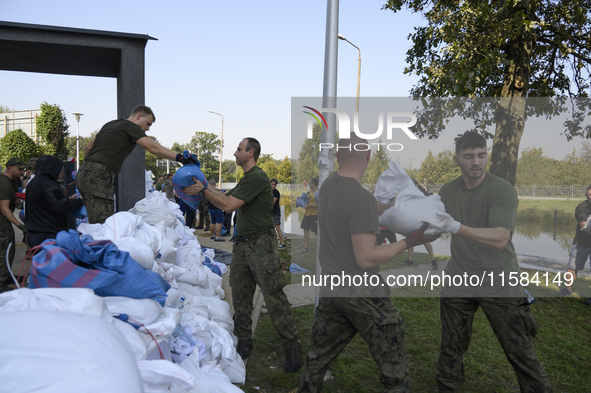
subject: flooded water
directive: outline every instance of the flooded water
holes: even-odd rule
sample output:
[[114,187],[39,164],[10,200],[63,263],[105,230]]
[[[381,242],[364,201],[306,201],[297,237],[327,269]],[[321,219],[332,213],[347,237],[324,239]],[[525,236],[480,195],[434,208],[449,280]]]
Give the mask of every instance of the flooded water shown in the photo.
[[[572,227],[562,228],[558,227],[555,239],[553,228],[549,228],[541,229],[537,226],[529,223],[522,223],[517,225],[516,230],[513,236],[513,243],[522,267],[538,267],[542,265],[549,270],[562,270],[566,269],[568,258],[568,254],[574,235],[574,222]],[[297,235],[303,235],[303,230],[299,228],[303,214],[301,212],[289,210],[289,214],[284,215],[287,219],[284,224],[284,232]],[[432,243],[435,254],[449,256],[450,254],[450,235],[445,235]],[[426,252],[422,246],[417,246],[417,252]],[[403,238],[399,235],[398,239]]]

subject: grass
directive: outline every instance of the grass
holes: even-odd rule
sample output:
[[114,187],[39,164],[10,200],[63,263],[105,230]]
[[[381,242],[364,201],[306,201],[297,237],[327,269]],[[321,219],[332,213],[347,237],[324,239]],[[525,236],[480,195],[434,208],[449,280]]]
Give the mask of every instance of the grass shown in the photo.
[[557,226],[568,225],[574,228],[576,224],[574,216],[575,209],[583,200],[558,200],[560,199],[549,200],[520,199],[517,214],[517,221],[533,222],[551,228],[554,222],[554,210],[557,214]]
[[[556,392],[589,392],[591,388],[591,375],[588,371],[588,365],[591,360],[591,310],[581,299],[548,297],[557,293],[558,286],[538,287],[530,285],[528,290],[537,297],[533,307],[539,327],[539,334],[532,340],[538,356]],[[439,303],[438,298],[391,298],[404,319],[405,341],[409,353],[411,385],[414,392],[432,392],[437,390],[434,374],[439,353],[440,336]],[[512,392],[519,391],[516,377],[501,348],[484,313],[480,310],[475,314],[474,331],[470,347],[464,358],[466,382],[460,392]],[[267,314],[261,314],[254,338],[254,349],[247,365],[247,381],[243,388],[247,392],[293,392],[297,384],[300,373],[290,374],[283,373],[284,353],[281,342]],[[369,354],[366,343],[357,335],[331,366],[332,379],[324,383],[323,392],[374,392],[383,390],[378,377],[379,371]],[[293,310],[301,340],[303,356],[310,350],[309,334],[313,321],[313,306]],[[575,283],[573,290],[588,291],[591,287],[591,279],[579,278]]]

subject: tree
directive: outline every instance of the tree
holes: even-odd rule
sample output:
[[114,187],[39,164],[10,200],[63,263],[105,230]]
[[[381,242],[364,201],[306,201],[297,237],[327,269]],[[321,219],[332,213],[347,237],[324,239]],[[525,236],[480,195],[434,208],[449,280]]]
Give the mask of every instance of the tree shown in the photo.
[[[390,158],[386,149],[381,147],[378,151],[377,147],[372,153],[370,161],[362,179],[362,183],[365,184],[375,185],[379,177],[384,171],[388,169],[388,165]],[[378,147],[380,147],[382,143],[381,138],[379,141]]]
[[422,179],[427,179],[428,184],[442,184],[450,181],[460,176],[461,172],[459,168],[455,163],[453,159],[455,152],[449,149],[447,149],[437,154],[436,158],[430,149],[425,159],[421,162],[421,166],[417,175],[417,180]]
[[517,184],[524,185],[545,185],[553,184],[549,175],[551,174],[558,163],[558,161],[545,156],[542,148],[527,148],[522,151],[521,159],[520,157],[517,168]]
[[321,140],[321,129],[318,124],[314,124],[313,129],[313,137],[304,141],[300,150],[295,171],[297,181],[308,181],[312,178],[319,178],[319,168],[318,161],[320,150],[319,152],[319,147]]
[[199,148],[199,153],[201,165],[201,169],[207,179],[213,178],[217,180],[219,176],[219,163],[220,141],[217,135],[213,133],[201,132],[195,132],[195,134],[187,145],[184,145],[187,149],[195,153]]
[[[96,130],[91,133],[91,135],[86,137],[81,136],[79,142],[79,148],[80,162],[82,163],[84,159],[84,152],[91,140],[95,137],[99,130]],[[76,157],[76,137],[72,136],[67,136],[65,139],[65,144],[66,156],[71,157]]]
[[280,165],[279,165],[277,178],[280,183],[289,184],[291,183],[292,179],[292,163],[290,159],[286,156],[284,156],[286,157],[282,160]]
[[569,154],[562,160],[556,162],[549,174],[550,184],[555,185],[586,185],[591,184],[591,165],[585,162],[583,158],[578,155],[573,148],[573,152]]
[[0,163],[4,168],[7,162],[7,161],[14,157],[20,158],[26,162],[32,157],[38,157],[44,154],[43,153],[37,144],[20,129],[18,129],[7,133],[0,141]]
[[235,182],[236,180],[236,172],[237,166],[235,160],[224,160],[222,163],[222,175],[223,179],[227,182]]
[[9,108],[7,105],[1,104],[0,105],[0,113],[14,112],[13,111],[13,109]]
[[65,138],[69,135],[67,121],[63,110],[57,105],[51,105],[44,101],[41,105],[41,113],[36,120],[36,124],[37,134],[43,138],[42,145],[45,154],[55,155],[61,159],[66,159],[67,155],[67,151],[65,145]]
[[[568,2],[556,0],[495,0],[484,2],[477,0],[454,1],[440,0],[389,0],[382,8],[398,12],[404,6],[423,15],[428,21],[428,26],[416,28],[411,37],[413,45],[407,52],[406,74],[415,74],[422,77],[410,93],[416,97],[501,97],[489,119],[496,123],[491,160],[491,172],[515,184],[518,151],[526,117],[525,97],[552,97],[556,96],[587,97],[589,92],[591,52],[589,0],[575,0]],[[583,108],[576,114],[565,133],[569,140],[576,135],[591,137],[590,127],[580,127],[579,122],[589,102],[579,101]],[[481,133],[488,137],[493,136],[481,127]],[[430,137],[437,137],[437,130],[431,130]],[[557,108],[545,108],[551,112],[556,112]]]

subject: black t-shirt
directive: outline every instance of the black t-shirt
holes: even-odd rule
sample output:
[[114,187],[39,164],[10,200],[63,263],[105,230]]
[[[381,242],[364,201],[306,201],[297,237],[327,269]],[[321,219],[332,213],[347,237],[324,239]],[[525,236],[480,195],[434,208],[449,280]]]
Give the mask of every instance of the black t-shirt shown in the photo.
[[273,192],[273,198],[277,198],[273,206],[273,214],[275,215],[280,214],[280,192],[276,189],[274,189]]
[[591,235],[581,230],[579,223],[582,222],[586,222],[591,214],[591,204],[586,200],[581,203],[576,207],[575,212],[575,217],[577,221],[576,229],[575,242],[579,246],[591,248]]
[[105,165],[118,174],[121,170],[123,162],[136,146],[137,140],[147,136],[140,126],[128,120],[114,120],[105,124],[96,136],[92,147],[87,156],[84,158],[85,162],[91,162]]

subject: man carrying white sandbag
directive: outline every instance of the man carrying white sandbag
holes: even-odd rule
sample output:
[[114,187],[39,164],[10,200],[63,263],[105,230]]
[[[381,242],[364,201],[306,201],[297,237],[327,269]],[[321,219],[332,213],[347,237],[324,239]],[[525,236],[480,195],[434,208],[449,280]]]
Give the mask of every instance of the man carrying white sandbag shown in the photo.
[[[371,151],[356,151],[349,146],[368,142],[351,133],[351,139],[340,139],[337,155],[340,169],[323,182],[318,199],[318,219],[320,237],[319,258],[322,269],[321,277],[350,277],[349,283],[333,288],[321,285],[319,303],[316,309],[311,335],[312,348],[308,354],[298,386],[298,392],[320,392],[325,374],[330,365],[358,332],[368,344],[370,352],[380,369],[380,380],[384,385],[384,392],[410,392],[410,384],[407,353],[404,341],[403,320],[389,298],[390,290],[382,277],[378,274],[379,266],[409,248],[436,239],[422,235],[427,225],[409,235],[406,239],[386,245],[376,245],[376,236],[380,230],[378,219],[378,207],[375,197],[362,187],[360,183],[370,159]],[[365,279],[370,285],[354,284]]]
[[[425,233],[452,233],[451,258],[445,270],[446,275],[452,278],[449,282],[444,280],[445,285],[440,298],[440,308],[442,328],[441,350],[436,372],[439,392],[455,392],[464,384],[463,355],[468,349],[471,338],[474,315],[481,306],[516,374],[522,392],[552,392],[550,383],[537,357],[531,339],[537,334],[537,324],[521,285],[510,286],[508,278],[520,272],[516,255],[511,239],[515,223],[518,200],[516,190],[506,181],[486,172],[487,152],[485,139],[476,132],[467,132],[457,140],[454,161],[460,167],[462,176],[442,186],[439,193],[448,213],[437,212],[438,220],[429,221],[430,227]],[[457,280],[468,276],[470,280]]]
[[225,194],[210,184],[205,189],[200,181],[193,177],[195,184],[182,190],[188,195],[203,195],[216,206],[227,212],[239,211],[237,223],[238,235],[234,244],[230,277],[233,305],[235,310],[234,321],[234,333],[239,339],[237,351],[243,359],[247,358],[252,348],[252,321],[253,299],[257,283],[261,289],[270,317],[286,348],[285,372],[295,372],[300,366],[301,348],[291,307],[283,289],[286,283],[279,259],[277,241],[273,216],[273,194],[269,178],[263,170],[256,165],[261,149],[258,140],[249,137],[242,140],[234,154],[237,164],[243,168],[245,174],[236,187]]

